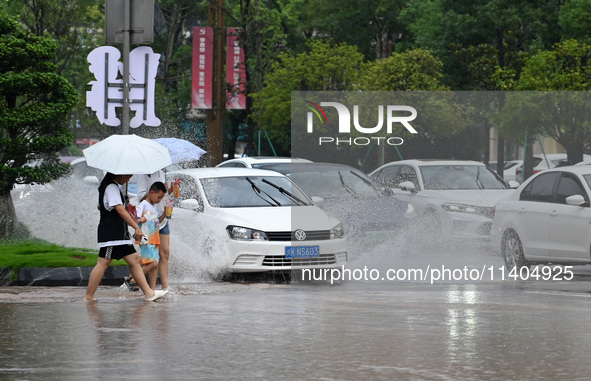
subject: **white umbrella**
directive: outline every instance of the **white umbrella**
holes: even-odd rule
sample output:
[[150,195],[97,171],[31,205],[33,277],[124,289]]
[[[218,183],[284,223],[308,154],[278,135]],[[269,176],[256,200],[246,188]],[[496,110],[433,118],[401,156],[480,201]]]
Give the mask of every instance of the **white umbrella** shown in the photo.
[[206,153],[203,149],[192,143],[186,140],[174,138],[160,138],[156,139],[152,139],[156,142],[162,145],[168,149],[173,163],[177,164],[191,161],[195,160],[199,160],[202,155]]
[[88,165],[115,174],[146,174],[153,173],[173,163],[167,148],[151,140],[133,135],[113,135],[87,148],[83,152]]

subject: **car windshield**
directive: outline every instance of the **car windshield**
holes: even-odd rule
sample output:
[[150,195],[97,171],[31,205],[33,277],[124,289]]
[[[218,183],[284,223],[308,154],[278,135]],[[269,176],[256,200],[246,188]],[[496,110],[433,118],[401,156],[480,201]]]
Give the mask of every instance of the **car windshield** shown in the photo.
[[425,189],[432,190],[450,190],[473,189],[506,189],[507,187],[492,171],[485,166],[481,165],[436,165],[432,166],[421,166],[420,169]]
[[238,177],[228,177],[204,178],[200,180],[202,185],[208,202],[211,206],[221,208],[260,207],[290,206],[311,205],[311,201],[296,187],[286,178],[271,176],[240,176]]
[[591,175],[583,175],[583,176],[590,188],[591,188]]
[[357,197],[361,196],[370,197],[380,197],[379,192],[368,182],[358,175],[351,171],[345,170],[334,170],[330,171],[325,171],[295,172],[288,175],[292,181],[298,185],[307,195],[325,198],[348,197]]

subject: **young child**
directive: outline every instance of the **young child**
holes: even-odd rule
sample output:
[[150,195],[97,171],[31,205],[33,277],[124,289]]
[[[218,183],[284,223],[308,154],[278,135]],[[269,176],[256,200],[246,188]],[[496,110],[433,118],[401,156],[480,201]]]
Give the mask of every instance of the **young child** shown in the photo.
[[[139,255],[143,272],[149,276],[149,285],[153,290],[156,286],[158,272],[159,250],[160,241],[159,234],[159,227],[160,219],[158,216],[158,211],[156,206],[162,199],[165,195],[167,190],[165,185],[161,182],[155,182],[150,188],[148,193],[143,201],[136,207],[136,211],[139,218],[138,222],[141,229],[147,239],[143,242],[135,242],[140,245],[140,251]],[[134,278],[129,277],[125,279],[125,283],[131,291],[136,291]],[[160,217],[165,218],[165,216]]]

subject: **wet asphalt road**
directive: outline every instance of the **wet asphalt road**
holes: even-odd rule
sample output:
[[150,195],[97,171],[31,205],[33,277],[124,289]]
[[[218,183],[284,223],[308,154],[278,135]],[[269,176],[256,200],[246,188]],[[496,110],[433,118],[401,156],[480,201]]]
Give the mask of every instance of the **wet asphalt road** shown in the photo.
[[571,281],[540,281],[487,280],[472,282],[387,282],[345,281],[338,284],[200,283],[178,283],[173,294],[158,302],[148,304],[139,295],[117,287],[101,286],[97,293],[97,302],[83,302],[84,287],[0,287],[0,379],[20,380],[71,379],[164,379],[243,380],[247,379],[334,380],[457,380],[588,379],[591,369],[587,356],[591,349],[591,277],[577,276]]

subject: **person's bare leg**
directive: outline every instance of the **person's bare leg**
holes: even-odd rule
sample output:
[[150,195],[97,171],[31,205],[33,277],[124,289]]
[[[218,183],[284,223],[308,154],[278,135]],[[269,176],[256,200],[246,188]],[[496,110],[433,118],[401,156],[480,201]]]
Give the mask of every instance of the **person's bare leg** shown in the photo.
[[158,263],[156,262],[151,262],[151,263],[146,266],[145,266],[148,270],[148,279],[150,288],[155,290],[158,276]]
[[123,258],[129,265],[131,274],[134,279],[144,294],[146,298],[150,298],[154,296],[155,292],[149,286],[143,271],[140,263],[140,259],[137,253],[133,253]]
[[[157,263],[155,262],[151,262],[146,264],[142,263],[141,263],[141,267],[144,274],[147,275],[152,269],[157,268]],[[131,280],[135,282],[135,280],[131,274],[131,272],[130,271],[130,276]],[[154,287],[150,287],[153,289],[154,289]],[[141,262],[141,258],[140,257],[140,262]]]
[[85,300],[94,300],[94,295],[103,277],[106,270],[110,264],[112,260],[99,257],[96,264],[91,273],[89,277],[88,285]]
[[160,234],[159,259],[158,269],[162,286],[162,289],[167,289],[169,286],[169,268],[170,246],[170,234]]

